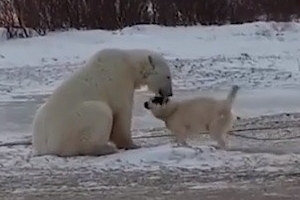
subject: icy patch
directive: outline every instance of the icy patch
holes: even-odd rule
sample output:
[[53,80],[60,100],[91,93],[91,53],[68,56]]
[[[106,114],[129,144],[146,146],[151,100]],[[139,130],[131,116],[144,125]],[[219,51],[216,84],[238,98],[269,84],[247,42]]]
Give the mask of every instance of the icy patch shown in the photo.
[[240,188],[243,186],[233,186],[232,182],[231,184],[227,183],[224,181],[220,181],[218,182],[213,182],[197,184],[190,185],[189,189],[196,190],[213,189],[217,188],[219,189],[230,188],[234,188],[238,187]]

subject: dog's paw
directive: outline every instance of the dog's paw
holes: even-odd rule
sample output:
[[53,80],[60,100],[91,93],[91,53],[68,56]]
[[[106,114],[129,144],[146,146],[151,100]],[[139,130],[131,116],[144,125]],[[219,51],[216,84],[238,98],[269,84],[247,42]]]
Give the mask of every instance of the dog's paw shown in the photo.
[[141,146],[134,143],[133,143],[129,145],[119,146],[117,146],[118,149],[131,150],[137,149],[141,148]]
[[204,153],[203,152],[202,148],[196,147],[192,147],[195,151],[196,154],[200,153]]
[[222,148],[218,145],[210,145],[210,147],[214,150],[221,150]]
[[187,142],[183,141],[185,142],[175,142],[173,146],[174,147],[190,147]]

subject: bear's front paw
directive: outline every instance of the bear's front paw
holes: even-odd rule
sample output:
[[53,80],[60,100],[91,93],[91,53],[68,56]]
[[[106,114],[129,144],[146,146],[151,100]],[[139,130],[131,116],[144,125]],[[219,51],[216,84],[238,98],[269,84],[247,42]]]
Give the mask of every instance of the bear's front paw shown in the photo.
[[131,150],[141,148],[141,146],[136,144],[133,144],[127,147],[124,147],[125,150]]
[[118,149],[131,150],[141,148],[141,146],[133,143],[132,144],[124,145],[116,145]]

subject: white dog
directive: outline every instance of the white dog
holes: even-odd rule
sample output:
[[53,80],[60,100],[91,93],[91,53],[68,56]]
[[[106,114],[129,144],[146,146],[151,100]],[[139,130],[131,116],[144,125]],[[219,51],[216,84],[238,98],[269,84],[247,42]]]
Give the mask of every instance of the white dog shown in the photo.
[[155,117],[164,121],[167,127],[176,137],[176,141],[180,144],[186,145],[186,138],[187,134],[192,134],[207,131],[209,132],[212,139],[216,140],[222,149],[227,149],[226,135],[232,127],[234,119],[233,115],[231,111],[233,102],[239,89],[235,84],[232,88],[226,99],[222,100],[218,100],[206,97],[200,97],[179,102],[171,101],[167,98],[159,97],[151,97],[148,102],[144,102],[144,107],[152,112]]

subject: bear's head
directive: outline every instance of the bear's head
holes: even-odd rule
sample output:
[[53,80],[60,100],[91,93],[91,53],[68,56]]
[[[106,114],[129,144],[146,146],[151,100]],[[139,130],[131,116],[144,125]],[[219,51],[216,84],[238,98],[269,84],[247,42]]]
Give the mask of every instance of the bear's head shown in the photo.
[[150,90],[156,94],[157,95],[163,97],[168,97],[173,95],[172,84],[172,79],[169,66],[166,61],[161,55],[157,54],[152,54],[148,56],[148,65],[150,66],[148,69],[150,68],[150,71],[146,77],[146,84]]

